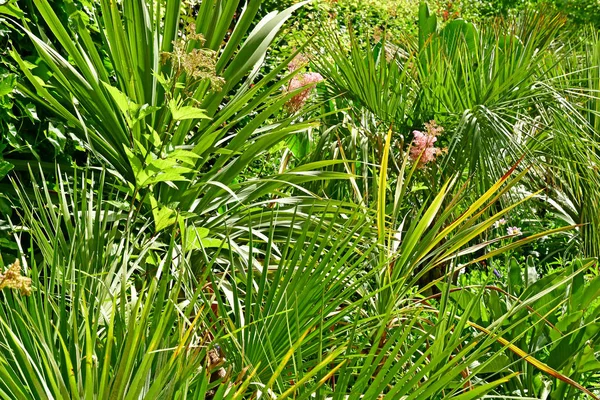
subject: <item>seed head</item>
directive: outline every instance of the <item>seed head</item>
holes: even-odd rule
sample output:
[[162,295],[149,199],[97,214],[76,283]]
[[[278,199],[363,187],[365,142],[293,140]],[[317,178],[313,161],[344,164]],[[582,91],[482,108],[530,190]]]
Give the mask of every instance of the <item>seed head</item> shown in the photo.
[[16,259],[14,263],[8,267],[8,268],[4,273],[0,273],[0,290],[6,288],[19,290],[22,295],[30,295],[32,290],[31,287],[31,279],[27,277],[21,276],[21,268],[19,259]]

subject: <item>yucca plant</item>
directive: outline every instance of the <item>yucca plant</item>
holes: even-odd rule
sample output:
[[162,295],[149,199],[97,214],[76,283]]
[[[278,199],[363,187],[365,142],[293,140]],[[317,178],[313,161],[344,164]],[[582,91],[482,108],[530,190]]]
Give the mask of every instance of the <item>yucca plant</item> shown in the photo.
[[284,104],[299,91],[280,91],[294,75],[287,72],[288,59],[264,72],[261,68],[269,47],[280,28],[301,3],[281,12],[271,12],[260,21],[253,21],[261,2],[255,0],[241,7],[239,1],[204,1],[197,9],[182,1],[94,2],[90,17],[69,2],[65,3],[73,23],[62,22],[47,0],[34,1],[28,12],[44,23],[44,28],[24,18],[20,23],[22,31],[31,38],[44,66],[52,73],[41,79],[19,54],[11,52],[25,78],[18,86],[19,92],[47,107],[69,127],[69,133],[87,148],[90,154],[120,177],[119,185],[138,203],[152,212],[156,232],[170,226],[179,215],[200,220],[205,224],[214,216],[216,210],[270,196],[289,182],[319,179],[320,165],[309,166],[297,174],[292,171],[285,177],[273,177],[265,184],[237,182],[238,175],[252,162],[286,138],[311,126],[314,122],[309,119],[296,124],[297,115],[278,113]]
[[[516,240],[480,256],[474,256],[481,249],[497,243],[507,236],[481,242],[481,237],[495,222],[521,203],[516,203],[489,217],[486,212],[522,180],[526,170],[512,178],[516,165],[475,202],[459,212],[460,202],[458,198],[452,199],[446,207],[442,206],[450,185],[445,185],[428,206],[416,211],[405,208],[401,203],[411,184],[412,171],[408,170],[408,156],[404,160],[393,200],[392,215],[387,215],[387,165],[392,132],[387,137],[379,178],[379,193],[377,215],[379,254],[378,265],[384,265],[374,284],[364,293],[378,293],[364,305],[373,306],[374,314],[381,316],[396,312],[408,321],[415,311],[414,304],[428,304],[429,299],[442,298],[435,308],[424,307],[421,317],[426,320],[435,315],[432,332],[423,332],[417,336],[424,340],[430,333],[435,343],[440,339],[443,344],[431,344],[440,347],[440,352],[461,335],[461,330],[467,327],[487,336],[485,346],[495,341],[523,364],[523,370],[532,376],[536,373],[556,379],[561,389],[553,393],[557,396],[573,389],[582,391],[593,396],[592,392],[572,379],[583,376],[572,374],[568,367],[559,370],[556,360],[559,351],[572,364],[582,348],[573,346],[569,357],[564,354],[564,343],[572,343],[567,334],[554,337],[547,346],[557,349],[545,365],[530,352],[533,341],[522,340],[524,335],[536,335],[540,328],[524,328],[524,321],[531,319],[537,324],[541,315],[545,315],[557,309],[547,303],[549,298],[561,299],[553,293],[569,284],[575,277],[582,286],[581,275],[591,264],[575,266],[565,274],[558,271],[542,290],[531,289],[520,299],[516,300],[521,291],[512,297],[498,320],[481,319],[486,307],[481,304],[481,296],[488,296],[490,289],[484,285],[474,288],[477,292],[466,300],[450,294],[463,288],[450,288],[456,272],[545,236],[563,231],[574,227],[561,228]],[[456,374],[453,379],[446,368],[455,361],[444,352],[443,361],[435,361],[435,348],[427,357],[426,376],[446,376],[445,385],[407,389],[405,380],[389,392],[410,394],[415,398],[430,395],[438,390],[442,393],[464,392],[468,385]],[[466,349],[470,346],[466,345],[463,357],[473,360],[463,365],[476,365],[473,371],[463,371],[463,377],[468,381],[479,373],[488,374],[490,365],[499,365],[494,359],[503,360],[507,357],[494,351],[490,359],[474,347],[471,355]],[[579,302],[583,298],[590,299],[596,285],[592,285],[584,290],[581,285],[577,290]],[[432,285],[441,286],[441,294],[428,296],[425,300],[418,299]],[[465,314],[454,314],[448,298],[460,301]],[[456,331],[441,333],[454,318],[458,319]],[[460,395],[469,398],[477,397],[478,389],[471,388]],[[391,382],[396,379],[381,370],[381,378]],[[424,283],[420,278],[431,272],[438,272]],[[397,319],[387,322],[389,330],[396,325]],[[385,334],[381,330],[380,343],[387,343]],[[502,368],[507,372],[513,365],[505,362]],[[520,394],[527,395],[534,392],[531,387]],[[593,325],[594,317],[589,314],[587,322]],[[553,326],[547,318],[541,317],[541,321]],[[518,329],[519,337],[511,336]],[[467,328],[463,333],[469,335]]]
[[[312,331],[325,323],[323,312],[337,311],[339,316],[326,323],[329,327],[356,310],[356,305],[341,313],[338,309],[354,291],[351,280],[363,270],[346,261],[356,253],[360,235],[369,226],[359,223],[361,214],[335,229],[316,211],[310,216],[316,226],[327,227],[328,232],[313,232],[311,224],[297,225],[292,215],[291,226],[301,231],[299,241],[289,241],[295,229],[288,229],[288,243],[277,245],[273,214],[264,213],[272,229],[269,243],[253,243],[236,252],[228,251],[234,242],[222,242],[217,253],[206,251],[211,245],[192,224],[181,235],[155,234],[150,223],[141,225],[135,221],[141,214],[127,211],[129,200],[116,190],[105,198],[105,175],[85,174],[71,182],[58,171],[59,199],[54,199],[43,175],[30,198],[20,186],[15,186],[19,199],[23,225],[14,227],[16,241],[22,245],[29,238],[32,251],[29,258],[23,255],[24,273],[30,281],[21,293],[3,287],[0,315],[0,334],[6,345],[0,349],[0,395],[4,398],[156,398],[172,399],[189,398],[243,398],[258,393],[290,393],[305,387],[304,382],[326,374],[329,362],[345,349],[338,333],[327,335],[328,340]],[[315,359],[295,373],[295,383],[288,378],[290,357],[301,344],[312,344],[305,354]],[[324,303],[325,310],[306,307],[318,300]],[[337,348],[326,357],[319,351],[331,345]],[[279,267],[275,270],[265,260],[280,259]],[[345,243],[337,242],[338,237],[349,233]],[[335,274],[347,270],[345,280]],[[323,384],[312,382],[315,389]],[[32,182],[39,182],[32,173]]]
[[0,335],[5,344],[0,352],[2,381],[0,392],[4,399],[139,398],[149,396],[160,398],[183,398],[192,391],[203,397],[210,389],[210,378],[216,367],[211,364],[209,352],[214,352],[204,332],[203,307],[195,301],[182,301],[179,294],[184,284],[182,275],[176,276],[184,255],[165,257],[166,251],[177,252],[173,241],[161,245],[148,229],[132,229],[131,216],[115,206],[123,198],[117,197],[103,198],[104,175],[89,175],[82,180],[76,179],[71,187],[63,178],[57,182],[62,190],[56,207],[46,184],[34,188],[35,197],[30,199],[17,187],[21,207],[24,227],[17,229],[16,240],[23,240],[25,235],[30,236],[32,253],[24,269],[31,278],[31,296],[3,291],[0,321]]

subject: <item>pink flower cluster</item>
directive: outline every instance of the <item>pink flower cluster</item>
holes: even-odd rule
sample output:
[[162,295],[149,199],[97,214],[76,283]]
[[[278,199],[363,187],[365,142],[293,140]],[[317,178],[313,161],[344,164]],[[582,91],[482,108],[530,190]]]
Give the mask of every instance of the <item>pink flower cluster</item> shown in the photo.
[[439,125],[433,120],[428,123],[425,123],[426,132],[416,130],[412,132],[414,137],[410,152],[410,159],[418,162],[419,167],[423,167],[428,163],[435,160],[438,155],[446,152],[446,149],[441,149],[434,146],[438,136],[443,132],[443,128]]
[[286,108],[291,112],[297,112],[307,101],[316,84],[324,80],[321,74],[314,72],[309,72],[307,73],[298,74],[293,77],[288,86],[287,91],[291,92],[306,86],[306,89],[301,91],[291,98],[286,104]]
[[[291,92],[301,88],[306,87],[306,89],[301,91],[291,98],[285,105],[288,111],[294,113],[301,109],[303,105],[307,102],[316,84],[324,80],[321,74],[314,72],[308,72],[306,73],[299,73],[295,75],[289,83],[287,88],[287,92]],[[307,65],[309,61],[308,57],[300,53],[289,63],[288,68],[291,73]]]

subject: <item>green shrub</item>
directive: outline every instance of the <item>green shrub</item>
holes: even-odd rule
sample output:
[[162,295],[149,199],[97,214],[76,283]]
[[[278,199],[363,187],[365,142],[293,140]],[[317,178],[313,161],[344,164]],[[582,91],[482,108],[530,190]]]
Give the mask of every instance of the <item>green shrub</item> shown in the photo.
[[600,3],[596,0],[460,0],[456,3],[460,3],[465,18],[479,18],[491,16],[505,15],[511,13],[517,13],[527,9],[538,9],[541,7],[550,7],[565,14],[574,22],[580,24],[586,24],[590,23],[596,26],[600,26]]

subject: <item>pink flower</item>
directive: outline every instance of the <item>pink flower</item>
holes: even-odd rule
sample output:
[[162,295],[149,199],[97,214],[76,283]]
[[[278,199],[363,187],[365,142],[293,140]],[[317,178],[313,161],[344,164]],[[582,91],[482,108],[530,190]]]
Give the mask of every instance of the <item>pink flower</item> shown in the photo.
[[416,130],[412,132],[414,137],[410,152],[410,159],[418,162],[419,167],[423,167],[428,163],[435,160],[438,155],[444,153],[445,149],[436,148],[434,145],[437,140],[437,137],[443,132],[443,128],[437,125],[435,121],[430,121],[429,123],[425,123],[426,132]]
[[295,75],[290,82],[286,91],[291,92],[301,88],[306,87],[306,89],[298,93],[286,102],[286,108],[291,112],[297,112],[308,100],[316,84],[324,80],[321,74],[314,72],[309,72]]
[[517,236],[522,234],[522,232],[520,228],[518,227],[508,227],[507,230],[507,235],[513,236]]

